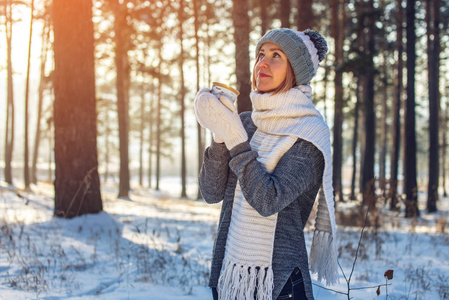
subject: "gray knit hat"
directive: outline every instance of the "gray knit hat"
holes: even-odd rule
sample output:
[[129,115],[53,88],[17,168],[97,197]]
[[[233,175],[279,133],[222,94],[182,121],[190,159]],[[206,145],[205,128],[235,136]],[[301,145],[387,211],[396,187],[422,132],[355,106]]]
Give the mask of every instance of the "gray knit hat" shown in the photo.
[[262,45],[267,42],[271,42],[279,46],[285,53],[293,69],[296,79],[296,84],[299,85],[308,84],[315,75],[319,64],[325,57],[328,50],[326,40],[318,32],[310,30],[306,30],[302,32],[286,28],[279,29],[275,29],[268,32],[260,39],[256,47],[256,58]]

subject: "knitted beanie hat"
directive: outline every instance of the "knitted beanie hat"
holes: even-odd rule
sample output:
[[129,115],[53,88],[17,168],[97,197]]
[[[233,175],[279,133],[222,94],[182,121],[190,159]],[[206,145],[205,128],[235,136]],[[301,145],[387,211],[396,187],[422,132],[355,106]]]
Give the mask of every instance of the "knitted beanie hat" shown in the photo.
[[268,32],[260,39],[256,47],[256,58],[262,45],[267,42],[271,42],[279,46],[285,53],[293,69],[296,79],[296,84],[298,85],[308,84],[315,75],[319,64],[325,57],[328,50],[326,40],[318,32],[310,30],[306,30],[302,32],[286,28],[279,29],[275,29]]

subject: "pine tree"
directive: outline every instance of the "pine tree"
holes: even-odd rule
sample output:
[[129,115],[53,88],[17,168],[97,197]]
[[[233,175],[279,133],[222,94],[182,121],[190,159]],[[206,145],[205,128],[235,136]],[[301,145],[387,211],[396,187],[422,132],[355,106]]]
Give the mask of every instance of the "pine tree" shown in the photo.
[[29,125],[28,127],[29,118],[28,114],[29,108],[29,91],[30,69],[31,46],[32,44],[32,31],[34,19],[34,0],[31,0],[31,11],[29,37],[28,47],[27,66],[27,70],[25,92],[25,122],[24,126],[25,130],[24,139],[24,181],[26,189],[30,189],[30,184],[29,163],[29,137],[28,139],[29,133]]
[[415,0],[407,0],[406,13],[406,21],[407,25],[406,30],[407,43],[406,47],[407,59],[406,66],[407,64],[407,95],[405,115],[405,136],[404,179],[404,183],[406,198],[406,206],[405,217],[409,218],[419,216],[418,201],[417,176],[416,165],[416,140],[415,117],[415,77],[416,55],[416,44],[415,21],[416,17]]
[[41,63],[40,64],[40,78],[38,96],[38,100],[36,128],[34,141],[33,154],[31,169],[31,183],[37,184],[37,162],[39,154],[39,148],[41,140],[41,136],[42,126],[41,128],[44,94],[45,87],[48,80],[45,74],[47,59],[47,55],[49,50],[50,38],[50,29],[47,10],[44,15],[44,23],[42,33]]
[[374,24],[375,20],[374,1],[372,0],[367,1],[366,26],[368,32],[364,47],[366,68],[361,77],[363,88],[364,117],[365,123],[365,143],[362,173],[362,181],[363,203],[369,205],[374,195],[375,186],[374,177],[375,134],[374,95],[374,80],[375,74],[374,57],[375,45]]
[[98,170],[96,136],[97,136],[96,125],[95,72],[94,65],[94,43],[92,17],[92,1],[64,0],[53,0],[54,47],[54,56],[55,62],[54,79],[55,93],[54,114],[55,136],[55,163],[56,167],[55,180],[55,215],[68,218],[84,214],[101,212],[102,208]]
[[403,13],[402,0],[396,0],[396,11],[397,9],[396,18],[396,51],[397,61],[396,65],[395,88],[392,113],[391,142],[390,171],[390,187],[389,191],[390,205],[390,210],[398,210],[398,194],[397,190],[398,182],[398,173],[401,133],[401,121],[400,117],[401,113],[401,108],[403,89],[403,61],[402,57],[403,51]]
[[13,25],[12,10],[12,0],[5,0],[5,14],[6,18],[5,25],[6,43],[7,53],[6,57],[7,69],[7,98],[5,136],[5,163],[4,174],[6,182],[11,185],[13,184],[12,169],[11,163],[12,163],[14,140],[14,135],[15,131],[14,127],[15,121],[14,93],[13,84],[12,50],[12,29]]
[[332,36],[334,40],[335,69],[334,84],[335,89],[334,104],[334,114],[333,137],[333,178],[334,194],[337,201],[343,201],[342,182],[342,149],[343,143],[342,139],[343,113],[343,108],[344,104],[343,97],[343,71],[342,67],[343,59],[343,45],[344,29],[341,25],[340,20],[344,19],[344,5],[340,4],[338,0],[331,0],[331,16]]
[[128,56],[129,44],[129,33],[127,21],[128,12],[127,11],[126,3],[122,4],[117,0],[112,1],[114,16],[115,50],[116,79],[117,101],[120,147],[120,164],[119,187],[118,197],[129,198],[130,183],[129,162],[129,99],[130,77],[130,68]]
[[440,78],[439,73],[440,49],[439,25],[440,21],[440,1],[436,0],[432,1],[426,0],[427,41],[428,67],[428,80],[429,102],[429,177],[428,184],[427,207],[427,211],[432,213],[437,211],[437,207],[439,180],[439,117],[440,105],[439,82]]
[[249,96],[251,91],[251,84],[249,48],[250,20],[248,13],[249,7],[249,0],[233,0],[232,16],[233,16],[234,31],[235,55],[236,68],[237,86],[240,93],[237,102],[237,108],[239,113],[246,111],[251,111],[252,107]]
[[314,15],[312,7],[313,0],[298,0],[297,2],[298,6],[297,25],[297,29],[301,31],[305,30],[306,29],[313,29],[314,21]]

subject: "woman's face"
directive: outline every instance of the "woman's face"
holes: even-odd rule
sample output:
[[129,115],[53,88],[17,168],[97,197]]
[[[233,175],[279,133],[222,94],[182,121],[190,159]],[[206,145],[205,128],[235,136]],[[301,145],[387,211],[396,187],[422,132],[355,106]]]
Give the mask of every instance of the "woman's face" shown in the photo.
[[288,60],[285,54],[278,45],[268,42],[262,45],[258,54],[258,60],[255,67],[256,77],[256,86],[259,91],[263,92],[267,92],[274,91],[278,87],[279,87],[286,77],[288,65]]

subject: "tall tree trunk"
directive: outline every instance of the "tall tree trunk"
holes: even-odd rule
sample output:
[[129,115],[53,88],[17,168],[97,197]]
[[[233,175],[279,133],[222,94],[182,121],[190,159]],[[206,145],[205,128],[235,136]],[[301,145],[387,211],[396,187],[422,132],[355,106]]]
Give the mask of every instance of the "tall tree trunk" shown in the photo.
[[35,184],[37,183],[37,162],[39,150],[40,141],[41,137],[41,127],[43,104],[43,94],[44,92],[46,79],[45,74],[45,70],[46,66],[48,49],[50,30],[47,20],[44,20],[44,26],[42,32],[42,43],[41,54],[40,75],[40,79],[38,95],[38,111],[36,127],[34,143],[32,163],[31,172],[31,182]]
[[326,123],[328,122],[327,111],[327,94],[328,78],[330,67],[326,66],[325,67],[323,82],[324,87],[323,96],[323,102],[324,110],[323,108],[324,119]]
[[363,204],[367,205],[372,204],[371,201],[373,198],[375,189],[374,174],[375,141],[376,136],[375,131],[374,96],[374,77],[375,73],[374,60],[375,43],[374,38],[374,0],[368,0],[368,10],[367,23],[368,33],[366,47],[367,62],[366,73],[362,75],[363,85],[363,97],[365,117],[365,147],[362,173],[363,183],[362,187],[363,195]]
[[47,125],[49,134],[48,139],[49,144],[48,159],[48,182],[53,182],[53,174],[52,172],[53,158],[52,154],[54,154],[54,149],[53,142],[54,138],[52,133],[54,132],[53,129],[53,119],[51,118],[50,117],[47,121]]
[[284,28],[290,28],[290,19],[291,5],[290,0],[280,0],[280,13],[281,27]]
[[248,13],[249,7],[249,0],[233,0],[233,7],[232,11],[234,28],[235,56],[236,62],[236,66],[237,88],[240,93],[237,101],[238,103],[237,108],[239,113],[252,110],[252,105],[249,97],[251,90],[250,60],[249,53],[249,44],[250,22]]
[[269,0],[260,0],[259,3],[260,14],[261,26],[261,36],[262,36],[268,31],[269,25],[268,11],[269,7]]
[[119,134],[120,162],[119,189],[118,197],[127,198],[129,197],[130,184],[129,161],[129,155],[128,151],[129,143],[129,89],[130,73],[127,44],[128,46],[126,29],[127,23],[126,8],[125,4],[120,4],[119,0],[114,0],[114,12],[115,18],[114,22],[115,42],[115,56],[116,72],[117,106],[118,112]]
[[11,56],[12,52],[12,27],[13,23],[12,14],[12,0],[5,0],[5,10],[6,16],[5,27],[7,50],[7,102],[6,115],[5,138],[5,166],[4,173],[6,182],[11,185],[13,184],[12,169],[11,162],[12,164],[12,158],[14,142],[14,125],[15,121],[13,85],[13,77],[12,60]]
[[[106,184],[109,177],[109,172],[110,152],[110,140],[111,130],[109,125],[110,123],[109,112],[109,108],[108,108],[105,115],[105,123],[106,127],[105,130],[105,157],[104,162],[105,166],[104,181]],[[108,107],[110,102],[106,102]]]
[[[200,42],[198,33],[199,31],[199,10],[197,1],[193,1],[194,9],[194,18],[195,42],[196,56],[195,60],[196,66],[196,91],[200,91],[200,64],[199,60],[200,56],[199,46]],[[200,124],[197,122],[197,136],[198,158],[198,166],[197,171],[199,175],[203,161],[203,154],[205,149],[203,141],[203,130]],[[201,199],[202,195],[198,184],[197,195],[196,199]]]
[[[141,95],[140,96],[141,100],[140,113],[140,118],[139,139],[139,145],[140,143],[139,152],[139,184],[142,188],[143,184],[143,159],[144,139],[145,117],[145,73],[141,71],[142,80],[140,88]],[[143,51],[143,57],[144,57],[143,61],[145,64],[145,55],[146,51]]]
[[343,110],[344,103],[343,98],[343,71],[341,67],[343,60],[343,46],[342,42],[344,36],[343,27],[340,27],[341,23],[340,23],[342,16],[344,13],[344,6],[340,5],[339,0],[331,0],[332,26],[332,36],[334,40],[335,68],[334,86],[335,92],[333,138],[333,178],[334,194],[337,201],[343,201],[342,182],[342,138]]
[[[211,83],[212,79],[212,73],[211,69],[212,63],[212,57],[211,52],[212,46],[212,41],[213,37],[210,30],[211,26],[211,18],[207,18],[207,27],[206,32],[207,30],[206,45],[207,45],[206,50],[206,59],[207,71],[205,75],[207,79],[206,78],[206,82]],[[207,143],[206,142],[206,129],[203,129],[203,143],[204,147]],[[211,10],[214,8],[210,5],[209,4],[207,10]],[[211,13],[207,12],[207,16],[211,15]],[[210,136],[212,140],[212,133],[210,133]]]
[[102,208],[98,170],[96,136],[97,138],[96,116],[94,49],[94,40],[92,16],[92,1],[66,0],[53,0],[54,48],[55,67],[54,76],[55,95],[54,110],[55,134],[55,161],[56,165],[55,190],[55,215],[68,218],[90,213],[100,212]]
[[356,102],[354,112],[354,119],[353,140],[352,149],[353,165],[353,169],[351,183],[351,189],[350,200],[357,200],[357,198],[355,194],[355,186],[357,171],[357,149],[359,129],[359,122],[360,100],[360,78],[358,78],[357,81],[356,92],[355,90],[356,98]]
[[401,118],[400,120],[403,89],[403,61],[402,57],[403,53],[403,13],[402,0],[397,0],[396,7],[397,5],[397,20],[396,27],[397,41],[396,45],[397,59],[395,82],[395,89],[392,113],[391,142],[390,171],[390,183],[389,188],[390,210],[398,210],[398,194],[397,190],[398,184],[398,171],[400,150],[401,132]]
[[155,89],[154,81],[155,80],[151,79],[150,89],[152,92],[152,96],[150,100],[149,123],[149,140],[148,155],[149,159],[148,170],[148,187],[150,188],[152,187],[153,163],[152,165],[153,160],[154,146],[154,116],[156,108],[155,103],[157,101],[156,96],[155,98],[156,93],[154,93]]
[[406,142],[404,146],[405,147],[404,168],[404,182],[406,198],[406,204],[405,217],[409,218],[419,216],[418,201],[417,176],[416,165],[416,149],[415,114],[415,77],[416,55],[416,47],[415,43],[416,39],[415,26],[415,0],[407,0],[406,14],[407,24],[406,30],[407,42],[406,50],[407,56],[407,94],[406,109],[405,113],[406,117],[405,122],[405,138]]
[[386,166],[387,144],[387,138],[388,127],[387,120],[388,108],[387,104],[388,98],[388,79],[387,58],[387,54],[386,43],[383,43],[383,50],[382,48],[383,55],[382,72],[383,76],[382,81],[382,94],[381,117],[381,135],[379,159],[379,173],[380,189],[383,197],[387,196],[386,195]]
[[314,17],[312,6],[312,0],[298,0],[298,7],[297,24],[297,28],[300,32],[306,29],[313,29],[313,25]]
[[30,62],[32,39],[32,30],[34,18],[34,0],[31,0],[31,7],[30,28],[28,45],[27,68],[26,76],[25,97],[25,108],[24,106],[25,111],[24,116],[25,114],[25,122],[24,127],[25,125],[24,144],[24,179],[25,189],[29,189],[30,187],[29,161],[29,148],[28,144],[29,136],[29,128],[28,124],[29,120],[28,116],[29,104],[29,90],[30,68]]
[[184,73],[183,69],[184,63],[183,33],[184,9],[184,0],[180,0],[178,17],[179,19],[179,27],[180,47],[180,51],[179,68],[181,77],[180,103],[181,127],[181,133],[180,131],[181,140],[181,198],[187,198],[186,189],[186,175],[186,159],[185,146],[186,142],[185,135],[185,95],[186,93],[185,88]]
[[446,197],[448,195],[446,187],[446,167],[447,161],[446,163],[447,147],[447,131],[448,127],[449,111],[449,101],[446,101],[446,103],[444,111],[444,116],[442,126],[442,170],[443,192],[443,196]]
[[161,121],[162,99],[162,45],[162,41],[159,42],[158,55],[159,60],[158,65],[158,86],[157,107],[156,142],[156,184],[155,188],[158,192],[160,188],[160,179],[161,145],[161,125],[162,127]]
[[439,89],[439,45],[440,41],[439,34],[439,24],[440,2],[439,0],[429,1],[431,0],[426,0],[427,41],[428,67],[429,110],[429,177],[428,186],[427,211],[431,213],[436,212],[437,208],[436,204],[438,199],[439,175],[439,112],[440,108]]
[[[357,82],[359,90],[359,95],[361,102],[361,109],[359,129],[360,149],[360,165],[359,188],[360,193],[363,195],[364,189],[364,178],[363,173],[365,161],[366,139],[366,114],[364,104],[364,96],[366,92],[366,64],[362,64],[357,71],[358,78]],[[364,31],[365,27],[366,11],[366,0],[356,2],[356,7],[357,25],[356,30],[358,38],[356,46],[359,53],[365,53],[367,46],[367,37]]]
[[207,35],[206,40],[206,55],[205,53],[206,59],[207,71],[205,75],[206,76],[206,82],[210,84],[211,82],[211,68],[212,62],[211,53],[212,35],[210,31],[211,25],[211,21],[213,13],[213,6],[208,3],[210,2],[206,2],[206,31]]

